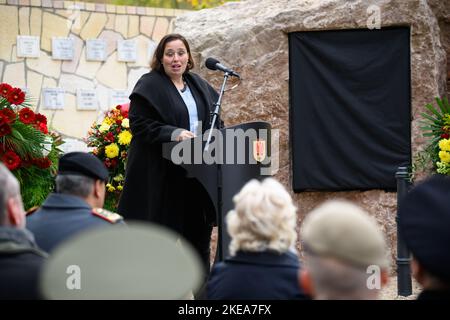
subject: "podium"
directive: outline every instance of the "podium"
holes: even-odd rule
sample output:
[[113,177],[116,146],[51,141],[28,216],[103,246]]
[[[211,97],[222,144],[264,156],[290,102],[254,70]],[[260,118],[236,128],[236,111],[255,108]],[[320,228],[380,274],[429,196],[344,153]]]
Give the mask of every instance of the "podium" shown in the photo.
[[221,261],[228,256],[228,250],[230,239],[226,229],[225,215],[234,208],[233,197],[249,180],[254,179],[260,180],[270,175],[271,143],[271,125],[267,122],[249,122],[213,131],[213,139],[206,152],[205,148],[208,132],[198,137],[180,142],[163,143],[163,157],[185,169],[187,177],[197,179],[203,189],[209,202],[209,210],[215,210],[218,231],[216,261]]

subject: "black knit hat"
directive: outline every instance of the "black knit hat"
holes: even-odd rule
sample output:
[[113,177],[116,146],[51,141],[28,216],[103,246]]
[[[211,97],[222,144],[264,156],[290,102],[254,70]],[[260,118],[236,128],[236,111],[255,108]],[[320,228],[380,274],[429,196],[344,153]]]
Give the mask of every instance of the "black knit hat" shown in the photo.
[[450,178],[443,176],[434,176],[414,188],[400,201],[399,210],[399,229],[402,237],[416,259],[429,273],[445,282],[450,284]]

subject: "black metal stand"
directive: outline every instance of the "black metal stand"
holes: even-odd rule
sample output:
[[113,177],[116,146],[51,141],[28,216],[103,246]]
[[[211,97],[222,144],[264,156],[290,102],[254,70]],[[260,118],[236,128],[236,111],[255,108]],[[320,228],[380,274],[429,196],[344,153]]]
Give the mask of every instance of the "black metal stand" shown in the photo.
[[412,294],[412,288],[411,273],[410,264],[411,260],[409,251],[404,242],[398,228],[398,204],[402,198],[406,195],[409,189],[411,182],[410,184],[408,169],[407,167],[398,167],[397,171],[395,175],[397,180],[397,214],[396,218],[397,226],[397,277],[398,295],[404,296],[408,296]]
[[[217,244],[217,254],[215,258],[216,261],[223,261],[222,251],[222,230],[223,226],[222,222],[223,212],[222,213],[223,206],[222,191],[223,193],[222,180],[222,170],[220,162],[217,165],[218,196],[217,203],[217,225],[218,229]],[[205,145],[204,152],[208,152],[212,136],[213,129],[215,128],[217,121],[217,129],[220,130],[221,128],[220,111],[222,98],[224,93],[227,81],[230,75],[227,71],[224,74],[224,78],[219,95],[218,99],[214,106],[214,112],[210,115],[212,115],[212,119],[210,122],[210,128],[207,140]]]

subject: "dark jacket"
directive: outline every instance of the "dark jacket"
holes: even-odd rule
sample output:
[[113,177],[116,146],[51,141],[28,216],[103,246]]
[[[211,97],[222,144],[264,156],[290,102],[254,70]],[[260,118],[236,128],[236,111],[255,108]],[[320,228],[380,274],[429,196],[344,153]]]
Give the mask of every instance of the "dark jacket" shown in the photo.
[[274,252],[248,252],[238,251],[234,257],[229,257],[223,262],[219,263],[214,266],[209,280],[207,286],[207,298],[210,299],[264,300],[295,299],[308,299],[299,286],[298,275],[300,264],[297,256],[291,252],[281,254]]
[[449,289],[445,290],[434,290],[424,289],[419,295],[416,300],[450,300],[450,291]]
[[91,228],[112,225],[123,225],[123,221],[113,224],[93,214],[92,208],[81,198],[73,195],[53,193],[46,199],[41,208],[27,217],[27,227],[34,235],[38,246],[47,252],[51,252],[55,247],[67,239],[77,234],[82,231],[85,231]]
[[[184,219],[200,212],[211,219],[215,217],[215,213],[206,208],[206,194],[194,180],[185,177],[185,171],[162,157],[162,144],[171,141],[171,135],[178,128],[189,130],[189,116],[185,103],[172,81],[163,73],[153,71],[142,76],[136,85],[130,97],[131,102],[129,112],[130,126],[133,136],[128,154],[125,181],[119,204],[118,212],[127,219],[146,220],[164,225],[178,232],[183,233]],[[198,120],[202,122],[203,133],[208,128],[210,111],[218,95],[216,91],[204,80],[196,74],[189,72],[184,77],[193,95],[197,106]]]
[[47,255],[39,249],[34,241],[32,234],[25,229],[18,229],[6,227],[0,227],[0,300],[13,299],[29,300],[33,299],[42,299],[39,289],[39,280],[41,268]]

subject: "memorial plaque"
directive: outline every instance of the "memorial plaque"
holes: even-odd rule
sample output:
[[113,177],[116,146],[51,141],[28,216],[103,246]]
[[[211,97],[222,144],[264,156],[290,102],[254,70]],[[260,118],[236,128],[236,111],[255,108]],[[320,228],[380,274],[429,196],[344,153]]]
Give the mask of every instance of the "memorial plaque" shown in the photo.
[[117,57],[118,61],[127,62],[135,62],[137,59],[137,44],[135,40],[118,40],[118,45],[117,47],[118,53]]
[[95,89],[78,89],[77,92],[77,109],[80,110],[97,110],[98,108],[98,103],[97,94]]
[[52,58],[56,60],[73,60],[74,56],[74,43],[73,39],[69,38],[52,37]]
[[86,60],[89,61],[105,61],[106,59],[106,49],[107,45],[105,40],[101,39],[90,39],[86,41]]
[[110,102],[109,100],[110,106],[114,106],[125,103],[129,103],[129,99],[128,96],[129,96],[126,90],[111,90],[110,93]]
[[17,57],[34,58],[38,58],[40,54],[40,38],[36,36],[17,36]]
[[43,97],[44,109],[57,110],[63,110],[64,108],[64,97],[65,93],[64,89],[60,88],[44,88],[42,91]]

